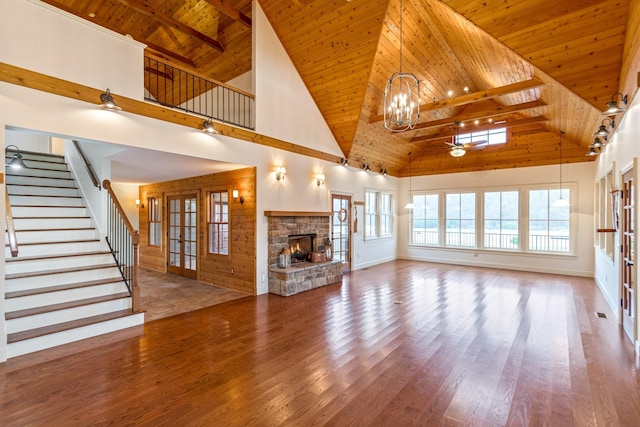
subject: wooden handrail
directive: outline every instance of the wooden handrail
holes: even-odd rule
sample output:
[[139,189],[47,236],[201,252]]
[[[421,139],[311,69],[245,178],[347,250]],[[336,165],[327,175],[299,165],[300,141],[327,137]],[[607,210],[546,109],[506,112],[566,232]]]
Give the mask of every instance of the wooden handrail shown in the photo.
[[131,237],[131,243],[133,247],[133,260],[130,291],[132,299],[132,312],[136,313],[140,311],[140,305],[138,279],[139,252],[138,250],[140,239],[139,231],[134,229],[131,223],[125,213],[113,190],[109,180],[104,180],[102,183],[102,187],[107,191],[112,202]]
[[11,206],[9,197],[8,192],[5,192],[5,200],[6,204],[5,215],[6,226],[10,248],[11,253],[12,257],[18,257],[18,246],[15,228],[13,218]]
[[80,156],[84,162],[87,170],[94,186],[101,190],[100,182],[97,175],[93,169],[91,164],[85,155],[77,140],[72,140],[73,143]]

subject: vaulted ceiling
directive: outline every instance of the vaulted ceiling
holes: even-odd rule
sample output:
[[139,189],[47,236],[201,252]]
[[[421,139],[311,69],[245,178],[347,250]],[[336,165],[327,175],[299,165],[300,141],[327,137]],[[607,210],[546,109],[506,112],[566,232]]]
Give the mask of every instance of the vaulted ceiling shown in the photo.
[[[258,0],[350,164],[368,163],[373,170],[385,168],[395,176],[408,176],[408,155],[411,151],[413,175],[558,164],[560,133],[564,132],[563,161],[579,162],[592,160],[584,155],[603,116],[599,113],[619,88],[630,0]],[[147,44],[148,53],[223,82],[251,70],[251,0],[44,0],[48,3]],[[421,83],[421,116],[415,130],[392,134],[382,126],[383,92],[388,78],[400,69],[400,27],[402,23],[402,71],[414,73]],[[455,122],[465,123],[465,131],[490,129],[497,121],[508,128],[508,143],[500,146],[476,147],[457,159],[450,156],[447,143],[455,133]]]

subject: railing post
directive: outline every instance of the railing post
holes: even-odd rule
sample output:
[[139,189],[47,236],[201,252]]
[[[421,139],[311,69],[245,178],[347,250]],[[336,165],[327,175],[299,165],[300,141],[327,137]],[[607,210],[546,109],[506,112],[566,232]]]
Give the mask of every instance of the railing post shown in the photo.
[[133,253],[133,259],[132,286],[131,292],[132,296],[132,310],[135,314],[140,311],[140,301],[138,279],[139,252],[139,246],[140,238],[139,231],[135,230],[132,235]]

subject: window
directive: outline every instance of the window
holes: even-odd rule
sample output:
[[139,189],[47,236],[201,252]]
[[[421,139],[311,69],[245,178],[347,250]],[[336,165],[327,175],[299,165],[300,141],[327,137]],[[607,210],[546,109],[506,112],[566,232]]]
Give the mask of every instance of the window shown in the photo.
[[[558,252],[570,252],[570,206],[555,206],[554,203],[560,196],[560,190],[542,189],[544,190],[529,190],[529,250],[535,251]],[[562,195],[563,199],[570,200],[569,189],[562,189]]]
[[475,193],[448,193],[446,196],[446,220],[445,224],[446,230],[446,245],[451,246],[476,247],[476,212]]
[[393,237],[393,194],[374,190],[367,190],[365,196],[365,238]]
[[412,214],[412,220],[411,243],[416,244],[431,245],[435,245],[439,244],[439,218],[438,213],[439,199],[438,194],[413,194],[412,201],[414,208]]
[[214,192],[209,193],[208,225],[209,253],[227,255],[228,253],[229,229],[228,218],[229,214],[228,207],[228,191]]
[[484,193],[484,247],[488,248],[511,249],[519,249],[519,243],[518,215],[519,211],[519,191],[502,191],[500,192],[488,192]]
[[490,145],[503,144],[507,142],[507,137],[506,128],[502,127],[484,131],[461,134],[458,136],[457,141],[463,144],[472,143],[476,143],[476,145]]
[[149,246],[161,246],[161,210],[160,206],[159,199],[154,197],[150,197],[147,199],[148,213],[149,237]]

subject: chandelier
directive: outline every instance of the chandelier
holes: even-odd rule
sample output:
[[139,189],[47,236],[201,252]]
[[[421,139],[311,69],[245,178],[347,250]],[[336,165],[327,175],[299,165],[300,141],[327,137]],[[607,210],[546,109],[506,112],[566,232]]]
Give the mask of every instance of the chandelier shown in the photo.
[[420,114],[420,83],[414,74],[402,72],[402,0],[400,0],[400,70],[398,73],[394,73],[387,83],[384,94],[384,127],[393,132],[400,132],[415,128]]

